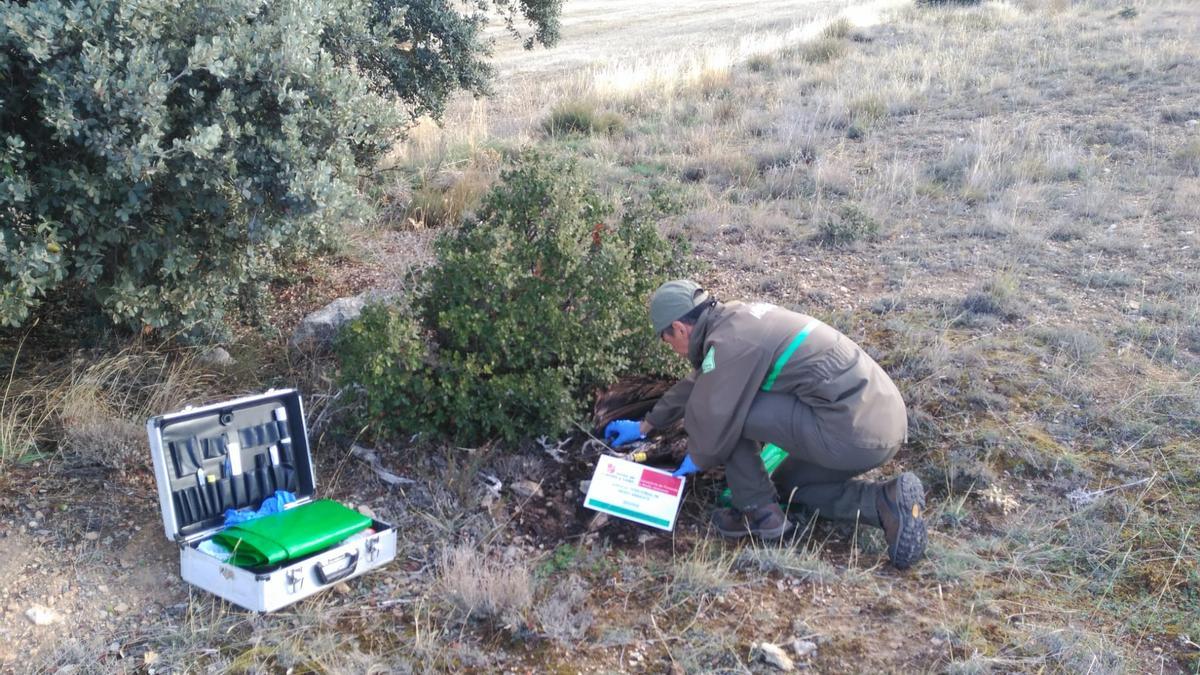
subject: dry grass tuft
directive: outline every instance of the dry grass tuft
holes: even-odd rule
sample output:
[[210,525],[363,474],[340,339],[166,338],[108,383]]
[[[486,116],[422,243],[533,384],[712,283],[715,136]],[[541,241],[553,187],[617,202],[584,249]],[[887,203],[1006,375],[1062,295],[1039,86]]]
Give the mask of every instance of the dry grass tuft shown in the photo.
[[473,167],[463,171],[444,171],[414,190],[405,207],[401,225],[405,229],[420,229],[458,226],[480,203],[483,196],[491,186],[494,177],[491,172]]
[[53,416],[53,411],[59,394],[51,377],[27,379],[18,378],[16,374],[16,364],[20,351],[18,350],[11,365],[0,402],[0,473],[7,466],[36,455],[39,442],[43,441]]
[[436,587],[464,619],[478,619],[498,622],[511,627],[522,623],[533,602],[533,579],[529,569],[519,560],[501,562],[488,558],[473,548],[458,546],[442,551]]
[[552,136],[573,134],[584,135],[598,134],[605,135],[615,135],[624,129],[624,119],[616,112],[601,110],[593,101],[564,101],[556,105],[543,125],[544,132]]
[[788,545],[776,545],[755,542],[738,550],[734,563],[734,568],[753,570],[759,573],[774,573],[817,584],[827,584],[835,582],[839,577],[838,571],[833,564],[823,558],[823,552],[819,549],[812,549],[800,543]]
[[185,403],[195,401],[212,381],[212,376],[204,374],[191,350],[173,354],[130,348],[112,357],[104,358],[72,371],[63,381],[58,397],[57,420],[61,427],[60,449],[71,459],[119,469],[148,464],[150,458],[146,449],[145,420],[155,415],[181,408]]
[[185,402],[196,401],[200,392],[208,391],[212,396],[211,377],[197,367],[194,354],[190,349],[174,353],[158,352],[140,347],[131,347],[117,354],[92,360],[80,359],[52,374],[22,378],[16,374],[14,361],[0,406],[0,467],[28,456],[48,453],[56,445],[69,459],[116,469],[149,464],[144,424],[152,416],[182,407]]
[[825,36],[804,44],[799,49],[799,55],[802,61],[811,65],[827,64],[844,56],[847,51],[847,46],[845,41],[839,37]]
[[848,18],[843,16],[830,21],[821,32],[821,37],[837,39],[844,39],[850,36],[854,28],[852,21]]
[[733,587],[736,580],[733,568],[736,558],[734,553],[718,542],[705,541],[697,544],[695,548],[684,557],[674,559],[671,568],[670,594],[675,598],[709,597],[721,595]]
[[90,382],[71,387],[61,401],[59,419],[63,428],[58,444],[62,451],[74,459],[110,468],[119,469],[148,465],[150,458],[146,450],[147,439],[144,427],[135,420],[123,418],[122,413],[114,409],[106,399],[104,392]]
[[595,619],[594,613],[587,607],[588,591],[586,583],[576,575],[570,575],[555,586],[551,593],[538,603],[534,610],[543,635],[556,642],[565,646],[575,645],[584,640]]
[[1020,287],[1011,275],[1002,275],[985,282],[977,289],[969,293],[961,303],[961,310],[968,315],[965,319],[970,320],[972,315],[992,316],[1007,321],[1014,321],[1023,317],[1026,310],[1025,304],[1018,292]]
[[1195,177],[1200,176],[1200,138],[1193,138],[1175,152],[1174,157],[1175,164],[1185,175]]

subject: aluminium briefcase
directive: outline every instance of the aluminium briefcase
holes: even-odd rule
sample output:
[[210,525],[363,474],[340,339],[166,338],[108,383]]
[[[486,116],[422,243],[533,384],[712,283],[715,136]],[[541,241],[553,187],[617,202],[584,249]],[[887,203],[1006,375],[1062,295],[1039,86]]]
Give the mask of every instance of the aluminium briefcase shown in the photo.
[[371,527],[332,546],[295,559],[251,569],[233,566],[199,548],[223,529],[225,509],[257,508],[278,490],[290,491],[298,498],[285,509],[307,504],[316,499],[316,484],[301,398],[295,389],[285,389],[158,416],[146,422],[165,534],[179,546],[181,575],[185,581],[249,610],[272,611],[384,565],[395,558],[396,534],[392,525],[372,518]]

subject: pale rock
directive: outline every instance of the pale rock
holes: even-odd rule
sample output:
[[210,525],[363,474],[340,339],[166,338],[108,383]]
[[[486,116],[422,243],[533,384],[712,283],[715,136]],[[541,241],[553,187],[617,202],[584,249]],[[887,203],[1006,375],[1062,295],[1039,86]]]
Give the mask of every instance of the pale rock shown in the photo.
[[362,504],[364,505],[359,505],[356,509],[359,513],[370,518],[375,519],[376,515],[374,511],[368,505]]
[[334,592],[340,595],[346,596],[350,594],[351,590],[349,586],[344,582],[338,582],[333,588]]
[[289,339],[288,346],[295,350],[314,349],[318,350],[329,348],[341,327],[357,318],[361,313],[367,301],[361,296],[338,298],[324,307],[304,317],[297,326]]
[[86,540],[91,541],[96,541],[99,537],[99,533],[94,531],[90,532],[87,532],[83,535]]
[[795,665],[793,661],[782,648],[777,645],[766,642],[752,644],[752,649],[757,650],[765,662],[779,670],[789,672],[795,669]]
[[130,608],[129,605],[123,602],[120,602],[114,606],[114,612],[122,614],[128,612]]
[[522,497],[526,498],[541,497],[542,493],[541,485],[532,481],[525,480],[521,480],[513,483],[511,487],[513,491]]
[[201,353],[198,359],[199,363],[209,367],[226,368],[235,364],[236,362],[227,350],[219,346],[215,346]]
[[586,494],[590,489],[591,484],[591,480],[582,480],[579,484],[579,488],[580,492]]
[[28,620],[35,625],[40,626],[45,626],[62,621],[62,616],[54,610],[40,605],[34,605],[26,610],[25,615]]
[[372,289],[349,298],[340,298],[301,319],[288,341],[288,346],[296,350],[325,350],[334,344],[334,338],[342,327],[357,318],[368,303],[377,303],[395,298],[398,293],[379,289]]

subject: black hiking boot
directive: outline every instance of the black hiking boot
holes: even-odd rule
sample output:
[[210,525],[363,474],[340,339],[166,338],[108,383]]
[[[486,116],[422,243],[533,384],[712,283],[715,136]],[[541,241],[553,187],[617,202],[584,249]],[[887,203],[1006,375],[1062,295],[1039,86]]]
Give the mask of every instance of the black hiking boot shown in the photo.
[[881,485],[877,498],[877,509],[888,546],[889,558],[897,569],[907,569],[922,558],[926,549],[928,534],[923,514],[925,503],[923,487],[918,477],[910,472],[905,472],[893,480]]
[[734,508],[717,509],[713,512],[711,520],[720,535],[729,539],[737,539],[751,535],[766,539],[782,537],[792,526],[777,503],[773,502],[745,513]]

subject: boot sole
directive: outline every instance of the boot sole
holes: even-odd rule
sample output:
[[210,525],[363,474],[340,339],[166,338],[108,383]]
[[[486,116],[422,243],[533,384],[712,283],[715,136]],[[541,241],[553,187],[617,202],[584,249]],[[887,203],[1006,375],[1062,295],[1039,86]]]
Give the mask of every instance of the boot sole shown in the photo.
[[925,501],[923,487],[918,477],[909,472],[905,472],[898,479],[898,493],[897,514],[899,521],[899,531],[895,542],[889,549],[889,556],[894,566],[902,570],[908,568],[922,558],[926,549],[928,537],[927,528],[924,518]]

